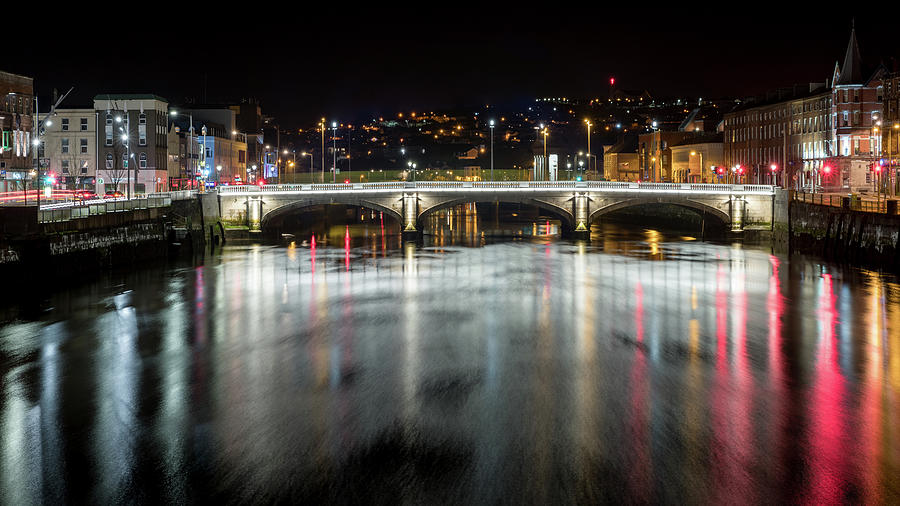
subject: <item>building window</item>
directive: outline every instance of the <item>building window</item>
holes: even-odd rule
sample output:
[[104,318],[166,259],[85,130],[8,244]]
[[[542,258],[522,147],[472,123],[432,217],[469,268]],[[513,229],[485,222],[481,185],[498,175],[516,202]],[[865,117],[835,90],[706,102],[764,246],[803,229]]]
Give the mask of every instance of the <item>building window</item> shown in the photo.
[[69,152],[69,139],[61,139],[61,153],[66,154],[70,153]]
[[80,153],[83,154],[87,154],[88,152],[88,140],[86,139],[80,139]]
[[87,174],[88,170],[88,160],[82,160],[80,169],[80,173],[83,174]]
[[81,118],[80,121],[80,130],[83,131],[87,131],[88,129],[88,119],[86,118]]
[[113,121],[112,116],[110,113],[107,113],[106,116],[106,125],[112,125]]
[[106,158],[106,168],[108,169],[112,169],[113,167],[113,157],[112,153],[107,153]]
[[69,174],[69,161],[64,159],[61,163],[61,165],[62,173],[67,174]]
[[139,118],[139,124],[146,124],[147,120],[146,114],[144,113],[140,113]]
[[142,151],[139,158],[140,168],[147,168],[147,154],[143,152]]
[[69,120],[68,118],[65,118],[61,119],[61,130],[64,131],[68,131],[69,129]]

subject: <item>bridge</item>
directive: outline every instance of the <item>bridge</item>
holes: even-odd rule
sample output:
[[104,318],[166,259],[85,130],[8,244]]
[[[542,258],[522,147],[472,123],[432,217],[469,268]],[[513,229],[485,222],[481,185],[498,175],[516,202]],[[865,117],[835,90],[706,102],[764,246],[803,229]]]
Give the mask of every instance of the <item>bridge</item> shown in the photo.
[[433,212],[460,204],[496,202],[532,205],[561,217],[567,231],[577,237],[587,237],[591,223],[606,214],[625,208],[650,204],[672,204],[696,210],[705,219],[717,220],[733,232],[742,232],[745,228],[772,229],[775,187],[766,185],[643,183],[592,181],[470,182],[435,182],[431,181],[333,184],[293,184],[226,186],[218,188],[221,215],[224,221],[263,231],[277,229],[283,217],[307,207],[329,204],[342,204],[380,211],[395,218],[401,225],[404,235],[414,235],[421,232],[424,219]]

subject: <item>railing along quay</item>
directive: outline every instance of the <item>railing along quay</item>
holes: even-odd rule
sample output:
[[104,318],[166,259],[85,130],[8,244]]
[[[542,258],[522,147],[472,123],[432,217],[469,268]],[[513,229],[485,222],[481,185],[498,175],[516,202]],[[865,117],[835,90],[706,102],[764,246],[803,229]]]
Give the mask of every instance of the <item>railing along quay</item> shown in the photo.
[[808,193],[791,191],[791,199],[795,201],[827,206],[842,208],[857,211],[894,215],[898,214],[896,205],[890,210],[887,201],[883,200],[867,200],[841,195],[817,193]]
[[155,193],[131,199],[123,198],[101,199],[42,205],[38,213],[38,222],[43,223],[51,223],[62,222],[80,218],[104,214],[170,206],[173,201],[190,199],[196,192],[189,190],[178,191]]

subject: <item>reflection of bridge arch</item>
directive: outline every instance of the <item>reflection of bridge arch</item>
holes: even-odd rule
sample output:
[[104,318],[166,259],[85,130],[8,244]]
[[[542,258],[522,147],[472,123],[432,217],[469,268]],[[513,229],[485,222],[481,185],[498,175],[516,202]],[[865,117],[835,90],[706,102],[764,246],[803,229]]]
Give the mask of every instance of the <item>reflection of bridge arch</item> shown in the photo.
[[644,205],[661,204],[670,204],[694,210],[700,212],[702,216],[712,216],[726,226],[730,224],[732,219],[729,213],[718,208],[705,203],[682,197],[644,197],[642,198],[631,198],[624,200],[614,202],[591,210],[589,220],[591,222],[602,216],[622,209]]
[[574,227],[574,217],[571,210],[552,203],[535,198],[517,198],[513,196],[503,196],[495,198],[488,196],[481,198],[471,197],[451,199],[436,202],[426,207],[420,207],[417,219],[417,227],[422,223],[425,218],[435,212],[468,203],[492,203],[519,204],[533,206],[549,212],[563,220],[568,227]]
[[330,204],[336,204],[369,209],[376,211],[382,212],[396,220],[398,223],[402,223],[402,215],[396,210],[379,203],[363,199],[355,198],[339,199],[341,198],[330,198],[328,199],[308,199],[291,202],[277,207],[269,211],[265,212],[260,221],[260,228],[265,231],[274,225],[278,226],[283,218],[295,212],[308,208],[319,206],[326,206]]

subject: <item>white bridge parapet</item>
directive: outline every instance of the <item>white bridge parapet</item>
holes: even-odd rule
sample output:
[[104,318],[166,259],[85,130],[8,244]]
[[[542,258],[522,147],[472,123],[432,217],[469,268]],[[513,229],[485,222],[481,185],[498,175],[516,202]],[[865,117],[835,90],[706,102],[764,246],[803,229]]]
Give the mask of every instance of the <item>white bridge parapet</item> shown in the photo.
[[273,194],[303,192],[388,191],[447,190],[482,191],[513,190],[517,191],[559,189],[557,190],[592,190],[628,192],[637,191],[644,191],[672,193],[732,193],[774,195],[774,186],[768,185],[700,184],[662,183],[641,183],[594,181],[576,182],[572,181],[474,182],[453,182],[426,181],[422,182],[395,182],[316,184],[231,185],[218,187],[218,191],[220,195],[265,194]]
[[597,181],[511,181],[496,182],[422,181],[326,184],[289,184],[222,186],[217,189],[223,217],[227,221],[262,228],[279,226],[280,220],[289,213],[304,207],[327,204],[355,205],[385,212],[397,219],[407,233],[418,230],[423,217],[431,212],[467,202],[506,202],[533,205],[562,216],[570,230],[586,233],[591,222],[608,212],[636,205],[666,203],[692,208],[727,225],[735,232],[747,227],[771,228],[775,187],[768,185],[697,184],[693,183],[640,183]]

